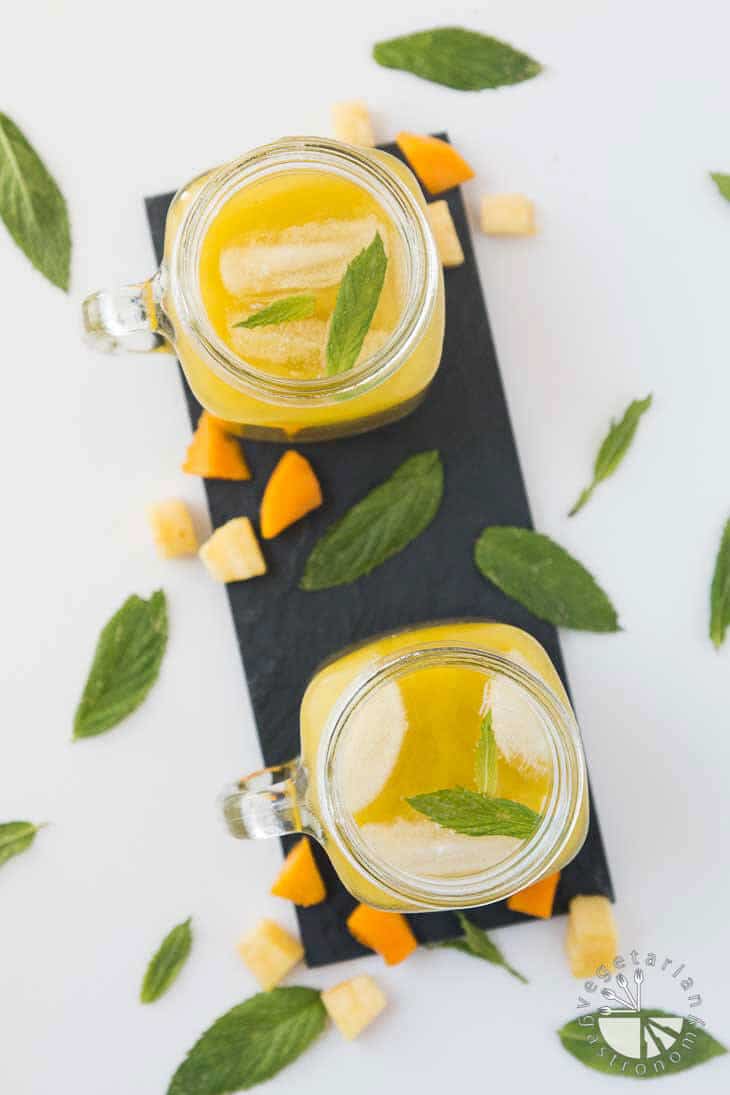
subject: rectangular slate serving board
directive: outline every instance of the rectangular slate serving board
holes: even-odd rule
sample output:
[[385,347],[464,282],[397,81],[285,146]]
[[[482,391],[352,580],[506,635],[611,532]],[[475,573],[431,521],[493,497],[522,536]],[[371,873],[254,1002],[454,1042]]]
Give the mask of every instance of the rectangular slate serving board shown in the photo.
[[[305,687],[319,664],[338,650],[373,635],[424,621],[463,617],[493,618],[526,629],[545,646],[563,680],[567,682],[557,632],[480,577],[472,558],[474,541],[488,523],[533,527],[460,190],[445,193],[466,258],[463,266],[446,271],[446,333],[441,367],[423,404],[406,419],[370,434],[339,441],[296,445],[312,462],[324,488],[325,506],[263,546],[270,572],[254,581],[228,585],[228,594],[266,766],[285,762],[298,752],[298,709]],[[297,585],[310,549],[328,526],[412,453],[438,448],[446,470],[443,505],[431,527],[398,556],[353,585],[312,593],[301,592]],[[308,965],[318,966],[370,953],[350,936],[344,923],[355,903],[338,880],[324,851],[315,845],[315,854],[328,890],[325,903],[297,911]],[[245,449],[254,477],[250,484],[210,480],[205,483],[214,528],[241,514],[255,518],[265,484],[283,449],[274,443],[246,442]],[[580,892],[614,895],[596,812],[592,804],[588,839],[578,856],[562,873],[554,909],[565,913],[570,898]],[[460,935],[456,917],[449,913],[424,913],[409,917],[420,942],[433,942]],[[146,199],[147,214],[158,263],[162,257],[165,219],[172,193]],[[488,929],[529,919],[497,903],[469,913],[474,922]],[[191,420],[194,426],[201,409],[182,376]],[[393,144],[384,149],[402,158]],[[245,871],[245,848],[240,859]]]

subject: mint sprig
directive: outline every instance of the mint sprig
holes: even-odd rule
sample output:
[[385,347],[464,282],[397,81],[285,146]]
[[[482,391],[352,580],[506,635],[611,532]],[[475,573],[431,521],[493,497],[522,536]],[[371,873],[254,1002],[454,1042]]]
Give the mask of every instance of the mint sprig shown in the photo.
[[478,90],[518,83],[532,78],[541,72],[542,66],[528,55],[493,37],[459,27],[442,27],[401,36],[378,43],[373,48],[374,59],[382,66],[404,70],[424,79],[459,90]]
[[56,182],[35,150],[16,124],[6,115],[0,112],[0,216],[14,241],[32,263],[51,283],[65,291],[69,289],[71,246],[71,236],[66,202]]
[[499,949],[486,932],[475,925],[461,912],[456,912],[463,934],[462,938],[443,941],[438,946],[455,949],[502,967],[514,977],[526,985],[528,980],[507,962]]
[[727,629],[730,624],[730,519],[725,526],[718,552],[712,582],[710,599],[711,603],[710,636],[715,646],[719,649],[725,639]]
[[644,399],[631,401],[620,421],[612,421],[608,432],[600,447],[595,461],[592,482],[583,490],[578,499],[569,512],[569,516],[575,515],[589,500],[597,485],[613,474],[625,456],[634,438],[641,418],[651,405],[653,396],[649,395]]
[[13,857],[27,850],[32,844],[39,829],[44,827],[27,821],[12,821],[10,822],[0,823],[0,866]]
[[497,778],[497,745],[492,723],[492,712],[490,708],[481,724],[479,740],[477,745],[475,763],[475,780],[478,791],[492,796],[496,794]]
[[147,601],[135,595],[130,596],[104,627],[99,637],[92,664],[74,720],[73,738],[78,739],[98,735],[114,727],[142,703],[158,676],[168,637],[168,622],[165,593],[159,589]]
[[331,320],[326,350],[327,374],[334,375],[349,371],[356,362],[373,319],[382,290],[388,261],[380,233],[376,232],[372,242],[357,255],[349,264],[339,288]]
[[726,200],[730,201],[730,174],[715,172],[711,172],[710,175],[716,185],[719,192]]
[[157,1000],[170,988],[188,957],[192,946],[191,917],[169,931],[148,965],[140,993],[141,1003],[149,1004]]
[[250,1088],[271,1078],[302,1054],[323,1030],[326,1020],[326,1012],[318,990],[301,987],[285,987],[258,994],[227,1011],[197,1041],[175,1073],[167,1090],[167,1095],[220,1095]]
[[405,799],[414,809],[442,827],[463,835],[478,837],[499,835],[528,840],[533,835],[542,819],[540,815],[525,805],[509,799],[497,798],[462,788],[454,788],[425,793]]
[[234,324],[234,328],[246,328],[251,329],[263,326],[277,325],[282,323],[309,318],[314,314],[316,306],[316,298],[312,295],[303,294],[301,295],[294,295],[278,300],[254,313],[245,319]]

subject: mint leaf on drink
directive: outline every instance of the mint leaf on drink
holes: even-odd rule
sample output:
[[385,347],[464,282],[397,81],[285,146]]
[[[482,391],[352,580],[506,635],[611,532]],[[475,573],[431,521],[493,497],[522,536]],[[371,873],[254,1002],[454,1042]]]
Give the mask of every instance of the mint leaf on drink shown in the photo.
[[69,288],[71,246],[71,237],[66,202],[57,184],[35,150],[15,123],[5,114],[0,111],[0,217],[14,241],[36,268],[53,284],[65,291]]
[[623,459],[633,440],[641,417],[651,406],[653,396],[649,395],[645,399],[633,401],[627,408],[620,422],[612,421],[607,435],[601,445],[594,464],[593,480],[583,491],[570,511],[569,516],[575,515],[587,502],[598,484],[613,474]]
[[140,994],[141,1003],[148,1004],[160,998],[171,986],[178,975],[189,955],[192,944],[191,919],[187,920],[173,928],[167,935],[150,961],[145,974]]
[[339,288],[331,321],[326,350],[327,374],[334,375],[348,371],[353,367],[360,353],[378,304],[384,282],[387,265],[387,258],[381,236],[377,231],[372,242],[357,255],[349,264]]
[[295,295],[280,299],[254,313],[246,319],[234,324],[234,328],[256,328],[262,326],[276,325],[281,323],[309,318],[314,314],[316,306],[316,298],[312,295],[302,294],[304,295]]
[[444,27],[419,32],[398,37],[378,43],[373,48],[374,59],[382,66],[403,70],[427,80],[459,90],[478,90],[518,83],[532,78],[541,72],[542,66],[528,55],[493,37],[459,27]]
[[302,1054],[323,1030],[326,1020],[326,1013],[319,991],[302,987],[284,987],[257,994],[226,1012],[197,1041],[175,1073],[167,1090],[167,1095],[225,1095],[250,1088],[271,1078]]
[[10,822],[0,823],[0,866],[14,856],[26,851],[32,844],[38,831],[43,826],[24,821],[12,821]]
[[452,788],[418,795],[405,799],[414,809],[442,827],[460,834],[477,837],[499,835],[528,840],[533,835],[542,819],[541,815],[522,804],[512,800],[492,797],[462,788]]
[[[616,1054],[611,1046],[606,1049],[599,1025],[600,1013],[596,1011],[584,1014],[567,1022],[557,1033],[564,1048],[581,1063],[598,1072],[648,1079],[686,1070],[727,1053],[727,1049],[708,1032],[698,1025],[687,1022],[683,1017],[656,1008],[643,1008],[623,1019],[624,1025],[628,1022],[636,1025],[638,1043],[666,1050],[659,1056],[645,1060],[629,1059],[632,1069],[624,1071],[616,1066]],[[661,1020],[683,1020],[680,1024],[669,1025]],[[642,1074],[635,1071],[636,1065],[645,1065]],[[678,1053],[672,1054],[673,1043],[677,1043]],[[661,1068],[651,1066],[653,1061],[661,1063]]]
[[497,749],[496,740],[492,724],[492,713],[490,708],[481,724],[479,740],[477,745],[475,765],[475,780],[478,792],[493,796],[496,792],[497,776]]
[[372,490],[328,529],[309,555],[300,584],[301,589],[309,591],[322,590],[349,583],[368,573],[402,550],[424,531],[434,518],[440,506],[443,493],[444,475],[439,453],[433,450],[411,456],[399,466],[390,478]]
[[720,647],[724,641],[727,629],[730,624],[730,519],[725,526],[717,556],[711,588],[711,603],[710,636],[716,648]]
[[711,177],[715,183],[719,192],[726,200],[730,201],[730,174],[711,172]]
[[452,940],[448,940],[436,945],[458,950],[502,967],[522,983],[527,984],[527,979],[507,962],[499,949],[486,932],[476,926],[461,912],[456,912],[464,937]]
[[608,597],[588,571],[564,549],[548,537],[529,529],[505,526],[490,526],[483,531],[475,546],[475,562],[482,574],[503,592],[524,606],[535,616],[557,626],[597,632],[614,632],[620,630],[616,612]]
[[78,739],[98,735],[114,727],[142,703],[158,676],[168,637],[168,623],[165,593],[159,590],[147,600],[131,595],[101,631],[88,677],[74,720],[73,738]]

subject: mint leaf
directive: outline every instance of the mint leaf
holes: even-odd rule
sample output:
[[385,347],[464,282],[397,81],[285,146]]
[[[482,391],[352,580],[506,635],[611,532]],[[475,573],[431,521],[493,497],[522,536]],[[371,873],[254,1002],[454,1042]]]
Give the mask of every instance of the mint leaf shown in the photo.
[[[599,1012],[586,1013],[566,1023],[557,1033],[564,1048],[581,1063],[597,1072],[636,1076],[635,1067],[640,1064],[646,1064],[646,1070],[641,1078],[648,1079],[689,1069],[718,1056],[726,1054],[728,1050],[708,1032],[686,1020],[678,1032],[660,1020],[670,1018],[675,1019],[684,1018],[656,1008],[643,1008],[633,1014],[639,1027],[640,1045],[660,1046],[663,1069],[653,1069],[652,1060],[659,1061],[659,1057],[640,1061],[629,1058],[629,1066],[621,1072],[621,1064],[616,1063],[614,1049],[601,1049],[606,1046],[599,1028]],[[671,1060],[672,1042],[677,1036],[678,1060]]]
[[599,632],[613,632],[620,630],[615,609],[606,595],[587,570],[564,549],[548,537],[528,529],[504,526],[491,526],[484,530],[475,546],[475,562],[482,574],[506,594],[525,606],[532,614],[557,626]]
[[387,260],[381,236],[377,231],[373,241],[356,256],[349,264],[339,288],[331,321],[326,349],[327,371],[330,376],[350,370],[357,360],[374,315],[384,283]]
[[77,739],[98,735],[115,726],[141,704],[157,678],[167,642],[168,626],[165,593],[159,590],[146,601],[135,595],[130,596],[101,632],[88,678],[75,716],[73,737]]
[[446,27],[433,29],[390,39],[376,44],[373,49],[373,57],[380,65],[403,70],[427,80],[459,90],[478,90],[519,83],[540,74],[542,66],[526,54],[493,37],[458,27]]
[[312,591],[325,589],[351,582],[368,573],[402,550],[426,529],[439,509],[443,493],[443,469],[438,451],[433,450],[411,456],[383,483],[375,488],[328,529],[309,555],[300,585],[303,590]]
[[717,556],[711,588],[711,604],[710,637],[718,649],[724,641],[727,629],[730,624],[730,519],[725,526]]
[[482,721],[479,740],[477,745],[475,765],[475,780],[478,791],[488,795],[495,796],[497,780],[497,749],[496,740],[492,724],[492,713],[490,709]]
[[476,926],[461,912],[456,912],[463,934],[463,938],[445,941],[437,945],[458,950],[502,967],[522,983],[528,983],[527,979],[510,965],[486,932]]
[[569,516],[573,516],[586,504],[598,484],[613,474],[628,450],[635,435],[641,417],[651,406],[653,396],[649,395],[644,400],[636,400],[629,404],[620,422],[612,421],[607,435],[601,445],[594,464],[594,474],[592,483],[583,491],[575,504],[569,512]]
[[720,193],[726,200],[730,201],[730,174],[711,172],[710,174]]
[[192,944],[191,919],[189,919],[173,928],[164,939],[159,948],[150,961],[145,974],[140,994],[141,1003],[149,1004],[160,998],[170,987],[178,975],[190,952]]
[[27,850],[33,842],[38,831],[42,827],[26,821],[13,821],[0,824],[0,865],[4,864],[9,859]]
[[13,239],[36,268],[52,283],[67,292],[69,287],[71,240],[66,202],[57,184],[40,158],[21,131],[8,116],[0,112],[0,216]]
[[455,788],[420,794],[406,800],[413,808],[441,826],[463,835],[474,836],[485,836],[500,835],[524,839],[531,837],[541,821],[541,816],[526,806],[512,800],[492,797],[461,788]]
[[233,325],[237,328],[255,328],[261,326],[274,325],[290,321],[309,318],[314,314],[316,306],[316,298],[312,295],[294,295],[276,301],[254,313],[246,319]]
[[231,1009],[216,1021],[197,1041],[175,1073],[168,1088],[167,1095],[222,1095],[247,1089],[272,1077],[297,1058],[322,1031],[326,1020],[326,1012],[318,990],[301,987],[285,987],[258,994]]

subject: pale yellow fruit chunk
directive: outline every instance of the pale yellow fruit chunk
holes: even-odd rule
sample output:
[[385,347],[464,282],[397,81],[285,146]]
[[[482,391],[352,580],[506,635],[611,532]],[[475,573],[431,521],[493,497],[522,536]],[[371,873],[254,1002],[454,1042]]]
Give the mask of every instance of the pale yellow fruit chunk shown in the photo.
[[370,976],[361,975],[337,985],[321,994],[322,1001],[330,1017],[347,1040],[353,1040],[375,1019],[386,1006],[386,998],[381,989]]
[[194,555],[198,549],[198,540],[190,513],[185,503],[177,499],[168,499],[152,505],[148,507],[147,513],[157,551],[163,558],[170,558]]
[[[263,366],[285,368],[306,378],[315,378],[326,374],[326,346],[329,328],[325,321],[313,318],[270,327],[252,328],[233,328],[231,334],[234,347],[241,358],[254,364],[258,363]],[[356,366],[379,350],[388,338],[387,332],[373,329],[366,334],[361,351],[356,362]]]
[[365,102],[361,100],[353,100],[332,104],[332,118],[334,134],[337,140],[357,146],[368,147],[374,147],[376,142],[371,118]]
[[373,240],[379,230],[387,251],[387,231],[373,215],[357,219],[312,221],[267,234],[242,245],[231,245],[222,252],[220,258],[220,272],[226,291],[236,296],[321,289],[339,284],[350,261]]
[[258,925],[255,930],[240,940],[237,946],[238,953],[263,990],[268,991],[280,983],[283,979],[303,958],[304,950],[300,942],[275,922],[264,919]]
[[364,703],[355,708],[348,720],[347,729],[338,746],[336,770],[346,808],[353,814],[367,807],[383,789],[397,761],[407,726],[407,715],[398,683],[388,681],[371,693]]
[[240,517],[231,520],[214,531],[212,535],[200,548],[199,555],[214,579],[225,583],[246,580],[266,573],[267,567],[252,525],[248,517]]
[[480,224],[482,231],[489,235],[531,236],[536,233],[534,205],[524,194],[502,194],[500,195],[486,195],[482,197]]
[[490,684],[489,701],[492,712],[492,726],[498,748],[509,764],[527,773],[547,774],[550,764],[550,752],[543,720],[537,704],[516,684],[505,676],[496,676]]
[[444,267],[454,267],[463,264],[464,256],[461,244],[446,200],[442,199],[428,204],[426,210],[427,215],[435,240],[440,258]]
[[572,972],[575,977],[590,977],[595,975],[599,967],[604,966],[611,970],[617,952],[618,940],[616,925],[611,904],[606,896],[598,895],[587,896],[580,895],[573,898],[570,903],[566,947]]

